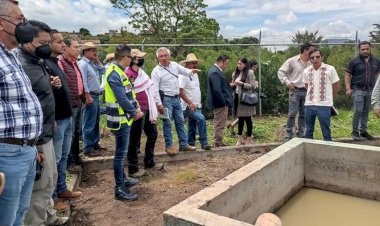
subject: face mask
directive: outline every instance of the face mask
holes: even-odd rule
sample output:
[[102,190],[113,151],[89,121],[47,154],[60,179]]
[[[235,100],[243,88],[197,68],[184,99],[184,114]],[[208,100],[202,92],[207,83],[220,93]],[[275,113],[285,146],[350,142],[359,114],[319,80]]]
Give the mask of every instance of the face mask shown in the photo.
[[[18,24],[16,24],[4,18],[1,19],[15,26],[16,28]],[[15,36],[15,34],[13,34],[5,30],[3,30],[4,32],[12,36]]]
[[[35,55],[40,58],[44,59],[48,59],[51,56],[52,52],[51,46],[48,44],[44,44],[36,48],[35,46]],[[31,44],[34,46],[32,43]]]
[[145,62],[143,58],[141,59],[137,59],[138,63],[136,64],[138,67],[142,67],[144,65],[144,61]]
[[19,44],[23,44],[32,42],[33,38],[34,38],[34,34],[36,31],[35,27],[30,24],[31,23],[26,22],[24,23],[20,23],[16,25],[15,31],[15,35],[16,39]]

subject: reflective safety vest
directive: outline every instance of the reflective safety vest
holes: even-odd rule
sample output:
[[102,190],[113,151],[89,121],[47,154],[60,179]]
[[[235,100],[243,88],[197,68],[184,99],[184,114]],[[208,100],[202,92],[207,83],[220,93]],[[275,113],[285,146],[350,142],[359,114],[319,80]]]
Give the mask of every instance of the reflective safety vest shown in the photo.
[[122,124],[127,123],[130,127],[134,119],[129,113],[125,113],[124,111],[117,102],[117,100],[108,82],[108,77],[113,71],[117,72],[121,79],[122,83],[125,88],[126,95],[128,100],[132,105],[136,106],[136,95],[132,85],[125,73],[120,67],[112,63],[108,68],[105,75],[105,91],[106,113],[107,127],[112,130],[119,130]]

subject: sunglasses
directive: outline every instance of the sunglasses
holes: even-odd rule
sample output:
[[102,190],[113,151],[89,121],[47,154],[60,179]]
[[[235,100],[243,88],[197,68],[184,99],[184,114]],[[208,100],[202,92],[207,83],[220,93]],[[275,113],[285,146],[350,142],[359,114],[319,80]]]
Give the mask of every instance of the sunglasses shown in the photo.
[[314,56],[310,57],[310,59],[320,59],[322,57],[320,56]]

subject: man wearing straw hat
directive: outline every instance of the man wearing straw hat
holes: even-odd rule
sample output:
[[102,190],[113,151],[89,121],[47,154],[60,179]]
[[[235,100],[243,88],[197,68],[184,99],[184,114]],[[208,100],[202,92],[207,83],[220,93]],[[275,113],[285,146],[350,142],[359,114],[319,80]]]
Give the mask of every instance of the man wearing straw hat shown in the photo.
[[99,127],[100,111],[99,100],[99,96],[101,91],[100,84],[100,75],[105,74],[105,69],[98,58],[96,46],[91,42],[86,42],[81,48],[82,58],[78,64],[83,77],[83,81],[85,96],[85,106],[83,112],[83,120],[82,129],[84,145],[83,151],[85,156],[91,157],[95,157],[100,155],[100,150],[104,149],[99,144],[100,136]]
[[[209,150],[212,148],[208,143],[207,136],[207,129],[206,120],[202,112],[201,107],[201,93],[199,79],[197,74],[192,75],[194,76],[188,77],[190,76],[179,75],[180,96],[182,100],[182,107],[185,112],[185,116],[188,116],[188,144],[194,146],[195,146],[196,136],[196,128],[198,127],[199,140],[201,144],[202,149]],[[194,54],[191,53],[187,55],[186,60],[181,61],[180,64],[190,69],[198,69],[198,63],[200,62]]]
[[[112,63],[114,62],[115,54],[113,53],[108,53],[106,56],[106,57],[103,61],[104,66],[105,70],[106,71],[111,64]],[[102,74],[101,77],[101,86],[100,84],[101,91],[104,91],[105,82],[104,80],[105,74]]]

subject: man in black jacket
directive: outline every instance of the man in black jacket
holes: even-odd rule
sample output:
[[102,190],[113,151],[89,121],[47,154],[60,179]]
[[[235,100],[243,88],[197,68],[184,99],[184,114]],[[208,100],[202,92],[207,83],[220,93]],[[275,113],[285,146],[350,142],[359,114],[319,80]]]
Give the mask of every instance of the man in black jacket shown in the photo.
[[223,55],[218,57],[215,64],[208,70],[207,85],[208,87],[206,105],[209,109],[213,109],[214,117],[213,121],[214,127],[214,133],[215,147],[225,146],[222,141],[223,141],[223,132],[224,128],[228,115],[228,108],[231,108],[233,105],[232,95],[232,91],[224,75],[223,71],[228,68],[229,62],[229,56]]
[[66,179],[67,162],[72,140],[72,111],[70,93],[66,76],[57,64],[58,60],[58,56],[64,52],[65,44],[62,36],[56,29],[52,29],[50,33],[51,37],[50,45],[52,49],[52,54],[50,58],[46,60],[46,64],[51,74],[56,75],[60,78],[62,85],[61,89],[54,89],[54,95],[56,104],[55,109],[55,113],[56,127],[53,138],[53,143],[55,152],[58,176],[56,187],[53,197],[55,203],[54,208],[58,211],[63,211],[69,208],[69,206],[63,202],[62,198],[76,198],[81,196],[81,192],[77,191],[75,192],[67,190]]
[[18,57],[26,73],[31,81],[33,91],[39,99],[43,113],[43,130],[38,139],[37,146],[38,153],[37,162],[41,171],[41,176],[34,184],[30,206],[25,217],[24,225],[38,225],[51,224],[56,225],[57,219],[52,204],[51,199],[55,186],[57,178],[57,170],[52,140],[54,132],[55,114],[55,102],[53,90],[61,88],[61,81],[58,76],[54,76],[48,73],[48,69],[46,68],[45,59],[49,58],[51,54],[51,48],[49,44],[50,40],[50,27],[42,22],[34,21],[28,21],[16,32],[16,36],[22,45],[17,51]]

